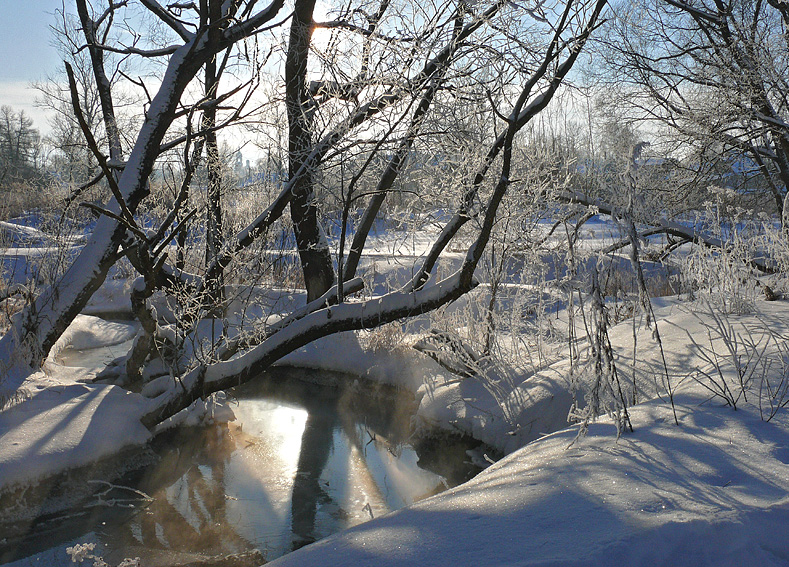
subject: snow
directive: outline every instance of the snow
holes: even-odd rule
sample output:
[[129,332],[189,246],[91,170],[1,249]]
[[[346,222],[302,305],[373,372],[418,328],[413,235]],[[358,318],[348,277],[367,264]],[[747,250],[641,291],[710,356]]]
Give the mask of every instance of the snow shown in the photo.
[[78,315],[71,324],[56,342],[43,366],[43,371],[52,376],[57,376],[62,380],[87,382],[107,368],[109,363],[127,354],[139,327],[138,323],[126,321],[110,321],[88,315]]
[[[275,561],[273,565],[519,565],[789,565],[789,407],[779,411],[769,423],[761,418],[755,390],[734,409],[725,407],[694,378],[697,370],[712,371],[699,355],[700,344],[725,353],[707,303],[664,298],[652,301],[664,352],[642,318],[636,321],[637,350],[633,353],[633,320],[624,321],[609,331],[622,381],[635,382],[640,403],[630,414],[635,431],[617,438],[615,424],[604,418],[591,425],[586,437],[577,438],[578,429],[565,427],[572,396],[569,390],[570,361],[563,348],[545,354],[545,363],[532,373],[519,368],[493,368],[486,377],[461,379],[406,345],[391,349],[379,329],[363,333],[341,333],[310,343],[282,359],[280,363],[347,372],[411,390],[419,401],[416,424],[426,428],[437,427],[470,435],[506,456],[468,483],[316,543]],[[17,385],[21,396],[0,413],[0,494],[65,470],[84,466],[150,440],[151,434],[138,420],[152,407],[150,399],[115,386],[90,384],[90,379],[112,359],[126,352],[139,326],[133,322],[104,320],[84,313],[76,318],[52,350],[43,370]],[[789,302],[757,302],[755,312],[721,319],[742,336],[771,341],[763,355],[771,360],[770,372],[780,372],[789,326]],[[379,239],[368,262],[376,263],[374,288],[411,279],[409,266],[386,258],[396,246],[399,259],[424,255],[427,239],[418,234],[408,242]],[[108,280],[86,309],[90,313],[128,313],[128,283]],[[234,418],[222,400],[210,399],[176,415],[160,427]],[[397,328],[411,345],[424,335],[425,319]],[[358,303],[332,307],[333,320],[360,316]],[[172,381],[169,375],[147,384],[148,396],[166,392]],[[679,426],[662,390],[666,375],[672,386]],[[238,318],[239,325],[250,324],[271,313],[262,309]],[[278,337],[284,342],[302,323],[295,323]],[[568,324],[564,313],[551,320],[558,327]],[[451,281],[442,288],[427,288],[428,294],[444,294]],[[405,304],[408,298],[393,297],[389,307]],[[578,347],[583,357],[587,345],[581,332]],[[451,267],[463,256],[450,254],[446,260]],[[732,380],[734,370],[722,361],[724,373]],[[591,234],[597,245],[609,238]],[[304,298],[283,297],[296,305]],[[459,310],[466,300],[461,298],[452,307]]]
[[650,402],[632,410],[635,432],[617,439],[614,424],[602,422],[591,426],[587,437],[573,443],[577,431],[570,429],[547,436],[506,457],[464,485],[308,546],[271,563],[276,566],[345,565],[356,567],[398,565],[636,565],[786,565],[789,558],[789,539],[785,538],[789,519],[789,420],[785,411],[777,422],[764,423],[753,407],[736,411],[706,402],[706,398],[691,391],[676,398],[682,426],[674,426],[671,410],[666,404]]
[[138,421],[147,401],[141,396],[115,386],[82,383],[77,380],[87,378],[83,367],[73,367],[62,364],[61,356],[77,349],[92,349],[92,354],[132,338],[137,326],[127,323],[108,322],[89,316],[79,315],[60,338],[44,367],[45,371],[30,375],[19,387],[25,394],[21,400],[0,412],[0,492],[69,469],[88,465],[100,459],[118,454],[123,448],[145,444],[150,438],[150,432]]
[[117,454],[125,447],[142,445],[150,439],[150,432],[139,423],[139,416],[145,401],[142,397],[114,386],[78,384],[59,384],[40,376],[33,376],[26,385],[30,396],[0,413],[0,445],[3,449],[0,461],[0,490],[24,483],[31,483],[38,479],[68,469],[88,465],[100,459]]
[[130,291],[131,287],[126,280],[108,278],[89,300],[82,312],[83,314],[100,316],[107,313],[120,315],[122,314],[131,319],[132,311],[130,299]]
[[107,321],[98,317],[87,315],[78,315],[53,347],[51,356],[57,357],[63,349],[70,347],[77,350],[94,349],[118,344],[132,339],[137,332],[137,325],[132,323]]

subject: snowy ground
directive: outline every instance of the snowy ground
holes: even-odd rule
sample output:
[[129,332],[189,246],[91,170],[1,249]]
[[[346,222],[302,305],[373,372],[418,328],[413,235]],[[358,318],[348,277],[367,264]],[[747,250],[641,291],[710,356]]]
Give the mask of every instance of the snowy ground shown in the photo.
[[[114,351],[117,355],[137,329],[132,324],[106,322],[95,317],[80,315],[55,345],[43,371],[28,377],[19,388],[25,398],[0,412],[0,445],[3,449],[0,459],[0,491],[16,485],[30,483],[69,468],[76,468],[115,454],[125,447],[147,443],[151,434],[138,420],[146,401],[142,397],[114,386],[83,383],[99,371],[101,360],[109,358]],[[60,355],[67,346],[71,348],[72,361],[62,361]],[[79,353],[85,354],[74,360]]]
[[617,439],[614,425],[603,422],[592,426],[587,437],[573,444],[576,432],[570,429],[547,436],[504,458],[465,485],[328,538],[277,560],[272,565],[287,566],[333,565],[337,566],[438,565],[614,565],[731,566],[789,564],[789,413],[765,424],[752,406],[735,411],[705,402],[706,398],[689,391],[676,397],[681,426],[674,426],[671,410],[663,403],[647,403],[633,410],[635,432]]
[[[577,429],[567,429],[542,438],[510,454],[465,485],[334,536],[278,560],[275,565],[440,565],[463,564],[506,565],[599,565],[615,563],[630,565],[788,565],[789,553],[789,410],[779,411],[769,423],[761,420],[755,397],[731,410],[686,376],[695,363],[684,330],[700,337],[707,319],[680,304],[668,302],[659,312],[666,350],[679,390],[675,399],[680,426],[675,426],[669,404],[655,399],[631,410],[635,433],[627,433],[617,440],[614,425],[603,420],[591,427],[588,436],[573,443]],[[5,485],[68,466],[78,465],[118,449],[121,443],[143,443],[148,432],[134,421],[135,396],[114,387],[79,384],[66,372],[57,372],[62,380],[38,376],[30,399],[0,414],[0,433],[4,450],[0,459],[0,478]],[[441,407],[455,428],[486,427],[491,441],[509,426],[480,408],[486,391],[446,379],[446,384],[423,396],[422,413]],[[730,316],[734,326],[770,321],[775,332],[785,330],[789,307],[786,302],[759,303],[760,315]],[[326,341],[292,358],[341,368],[351,345],[347,336],[342,350]],[[393,380],[403,364],[368,354],[355,363],[370,368],[369,377]],[[97,346],[98,338],[87,335],[93,321],[83,317],[65,339],[80,347]],[[620,343],[625,362],[631,329],[627,322],[614,329],[612,339]],[[106,342],[116,344],[126,338],[122,324],[111,324],[101,330]],[[546,378],[532,377],[519,386],[525,393],[547,390]],[[657,355],[644,337],[640,361],[647,370]],[[432,362],[412,362],[411,378],[416,370],[440,372]],[[558,424],[562,409],[558,407],[551,414]],[[560,375],[561,362],[552,372]]]
[[[535,374],[509,374],[494,384],[479,379],[458,379],[424,356],[406,348],[394,352],[370,351],[352,333],[329,337],[290,355],[284,362],[351,372],[408,388],[421,397],[418,418],[423,423],[470,434],[508,455],[463,486],[334,536],[277,560],[276,565],[577,565],[789,565],[789,407],[782,408],[769,423],[760,418],[758,372],[746,401],[740,399],[736,411],[724,406],[693,378],[700,369],[715,377],[717,369],[699,357],[699,346],[711,345],[718,354],[723,378],[736,385],[736,376],[705,304],[664,299],[653,301],[663,347],[662,355],[653,332],[641,325],[636,330],[638,349],[633,356],[633,324],[628,319],[610,332],[622,380],[635,381],[641,404],[630,413],[635,432],[617,438],[613,424],[604,419],[591,426],[587,437],[576,440],[577,429],[565,429],[571,396],[568,390],[569,357],[558,349]],[[135,325],[80,316],[54,349],[42,372],[17,385],[26,396],[0,413],[0,492],[71,467],[78,467],[151,438],[137,420],[147,400],[116,387],[83,383],[127,347]],[[725,318],[724,324],[757,342],[761,360],[770,362],[762,373],[778,380],[787,367],[786,338],[789,334],[789,301],[758,302],[756,313]],[[123,284],[109,284],[89,307],[95,313],[127,310]],[[675,394],[679,427],[665,398],[654,397],[664,375],[663,358]]]

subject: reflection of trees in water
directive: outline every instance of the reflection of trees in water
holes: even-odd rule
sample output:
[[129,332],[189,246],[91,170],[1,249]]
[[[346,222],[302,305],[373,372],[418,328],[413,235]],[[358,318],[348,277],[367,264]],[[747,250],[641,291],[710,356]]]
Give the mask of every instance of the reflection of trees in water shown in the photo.
[[[317,530],[318,512],[327,512],[344,525],[354,515],[358,521],[374,513],[388,509],[389,489],[385,480],[374,474],[366,455],[373,445],[376,451],[389,451],[396,457],[410,434],[410,404],[394,397],[364,394],[354,389],[324,389],[311,384],[289,383],[279,392],[275,384],[267,383],[265,396],[303,407],[307,412],[290,502],[292,549],[297,549],[327,535]],[[165,443],[174,448],[165,452],[156,471],[136,485],[156,499],[146,510],[125,527],[125,542],[146,547],[211,554],[235,553],[253,548],[252,544],[237,533],[228,521],[225,479],[228,462],[237,444],[226,428],[216,427],[197,432],[191,431]],[[341,430],[351,451],[346,461],[332,463],[348,469],[331,470],[332,495],[321,480],[335,447],[335,434]],[[357,478],[353,488],[368,508],[343,511],[344,502],[335,501],[337,484]]]
[[[54,537],[49,533],[44,539],[37,534],[36,552],[56,544],[74,540],[93,530],[120,559],[124,550],[147,548],[151,554],[168,553],[207,557],[253,550],[256,546],[239,533],[240,528],[229,522],[244,506],[228,505],[226,482],[236,482],[230,464],[234,451],[255,445],[256,457],[245,464],[256,463],[275,471],[277,482],[282,479],[282,465],[290,472],[293,463],[278,460],[277,430],[270,439],[263,435],[259,443],[246,434],[235,438],[225,425],[210,428],[177,430],[156,439],[154,449],[161,459],[158,463],[118,480],[118,484],[137,488],[155,498],[145,507],[132,510],[99,506],[83,512],[86,517],[69,523]],[[414,401],[394,395],[379,395],[367,389],[352,388],[324,388],[290,379],[283,385],[274,380],[261,382],[266,389],[242,397],[282,402],[305,409],[308,416],[303,431],[290,502],[292,547],[298,548],[335,530],[377,515],[392,503],[385,471],[378,469],[374,451],[389,451],[398,458],[401,443],[411,444],[410,417]],[[254,494],[260,501],[252,512],[266,520],[270,513],[277,530],[276,538],[287,537],[287,525],[282,526],[279,505],[289,505],[282,500],[267,501],[264,495]],[[427,450],[443,456],[448,446],[443,440]],[[466,447],[459,447],[455,466],[464,460]],[[268,525],[264,534],[254,533],[253,541],[273,534]],[[326,470],[333,452],[342,450],[343,458],[331,458],[331,471]],[[265,484],[272,475],[261,474],[257,480]],[[183,565],[200,565],[191,556]],[[144,555],[144,549],[137,549],[128,555]],[[276,497],[280,498],[283,486],[277,484]],[[96,475],[83,473],[79,481]],[[351,454],[344,454],[346,441]],[[133,456],[139,466],[144,466],[139,458]],[[289,427],[275,422],[274,427]],[[241,439],[250,439],[246,447]],[[118,495],[127,499],[128,492]]]
[[[342,430],[352,452],[346,463],[348,470],[335,470],[331,473],[339,481],[354,474],[361,482],[362,499],[379,509],[387,509],[387,489],[373,473],[365,455],[372,444],[379,450],[389,450],[397,457],[399,446],[409,435],[410,404],[387,396],[366,395],[352,389],[331,390],[291,381],[284,390],[276,392],[276,384],[266,384],[266,395],[304,408],[307,413],[291,494],[291,516],[292,548],[297,549],[325,535],[316,532],[317,511],[323,506],[336,510],[337,518],[344,521],[349,514],[340,507],[345,502],[335,502],[321,481],[335,444],[335,432]],[[237,445],[226,428],[217,427],[177,435],[177,439],[165,441],[172,449],[163,453],[161,462],[151,474],[136,485],[156,499],[147,509],[124,527],[124,543],[152,548],[215,554],[234,553],[250,549],[254,546],[238,534],[228,522],[225,478],[227,465]],[[171,496],[175,489],[182,491],[176,498],[167,498],[168,486]]]
[[316,541],[315,526],[316,515],[319,501],[330,501],[330,496],[320,487],[320,478],[333,448],[333,435],[337,420],[334,412],[316,411],[312,408],[308,410],[308,415],[303,433],[297,468],[293,484],[291,507],[292,516],[293,550]]
[[[149,548],[213,554],[242,552],[252,548],[251,543],[236,533],[227,518],[227,505],[225,479],[226,466],[236,446],[226,427],[218,427],[180,432],[172,448],[161,455],[161,462],[141,480],[139,486],[154,498],[147,508],[130,521],[119,527],[116,536],[126,545],[140,545]],[[186,496],[173,502],[168,499],[167,492],[175,487]]]
[[[360,395],[354,391],[346,389],[339,392],[322,391],[320,395],[307,396],[301,395],[295,402],[307,409],[308,415],[302,437],[297,469],[293,484],[291,506],[293,545],[294,550],[313,542],[322,535],[316,533],[316,518],[319,505],[337,504],[339,518],[346,519],[348,515],[321,485],[320,480],[334,447],[334,432],[339,428],[347,439],[351,453],[347,462],[346,481],[354,471],[360,477],[366,508],[373,515],[370,499],[380,509],[387,509],[387,487],[381,487],[366,458],[368,444],[373,442],[378,450],[382,444],[397,458],[403,436],[407,435],[410,415],[404,408],[404,404],[388,403],[392,400]],[[394,447],[384,438],[392,434],[397,441]],[[335,470],[333,474],[338,475],[343,472]],[[359,421],[364,415],[364,425]]]

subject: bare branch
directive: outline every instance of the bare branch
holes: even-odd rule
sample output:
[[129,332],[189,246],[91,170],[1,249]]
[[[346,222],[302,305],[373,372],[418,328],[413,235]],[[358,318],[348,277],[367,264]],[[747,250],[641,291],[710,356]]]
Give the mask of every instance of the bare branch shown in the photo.
[[96,27],[100,26],[107,17],[112,15],[119,8],[127,6],[129,0],[123,0],[116,3],[111,2],[107,9],[104,12],[95,22]]
[[668,4],[686,12],[697,18],[708,21],[715,24],[721,23],[721,19],[717,14],[713,14],[692,6],[686,2],[681,0],[663,0]]
[[122,216],[127,224],[132,226],[136,226],[133,216],[127,207],[125,201],[114,176],[109,167],[106,156],[101,152],[88,124],[85,119],[80,105],[76,82],[72,66],[67,61],[65,63],[74,112],[89,147],[98,161],[111,190],[122,211]]
[[178,20],[155,0],[140,0],[143,5],[180,36],[183,41],[188,42],[194,38],[194,34],[190,32],[184,27],[182,23]]
[[95,47],[104,51],[126,55],[138,55],[147,58],[153,58],[171,55],[176,52],[179,47],[177,44],[162,48],[149,50],[137,48],[133,46],[126,46],[116,47],[111,45],[101,44],[94,44]]

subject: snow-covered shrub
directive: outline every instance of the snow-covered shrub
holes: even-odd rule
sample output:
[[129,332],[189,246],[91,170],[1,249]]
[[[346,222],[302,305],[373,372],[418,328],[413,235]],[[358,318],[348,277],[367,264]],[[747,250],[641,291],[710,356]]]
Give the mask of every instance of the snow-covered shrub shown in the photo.
[[684,260],[681,274],[684,289],[690,298],[700,297],[720,312],[741,315],[753,312],[759,293],[754,274],[745,262],[749,254],[745,248],[734,250],[716,250],[697,246]]
[[3,185],[3,198],[0,202],[0,219],[6,220],[18,217],[28,211],[39,209],[51,209],[63,197],[62,192],[53,184],[45,188],[46,182],[38,179],[35,184],[28,181],[14,181]]
[[517,429],[517,408],[512,408],[513,400],[512,393],[523,378],[499,357],[479,354],[455,332],[433,329],[430,333],[423,337],[414,345],[415,349],[432,358],[445,369],[462,380],[475,380],[489,393],[501,412],[502,416],[508,425]]
[[759,241],[741,227],[730,231],[728,235],[720,234],[723,243],[721,247],[703,246],[695,246],[681,261],[680,277],[682,290],[692,299],[700,298],[722,313],[735,314],[743,314],[752,313],[755,308],[755,301],[761,292],[757,285],[757,269],[753,266]]
[[[694,230],[706,240],[707,245],[696,244],[686,255],[680,257],[680,289],[691,299],[700,298],[720,311],[730,314],[746,314],[755,312],[755,302],[758,298],[772,295],[761,286],[767,283],[771,289],[780,293],[789,290],[787,276],[789,272],[789,236],[777,220],[764,213],[757,213],[737,207],[727,207],[719,202],[714,204],[707,202],[705,211],[695,219]],[[772,274],[765,278],[765,272]]]
[[762,224],[762,231],[760,241],[760,248],[764,251],[764,255],[767,260],[767,264],[775,272],[768,278],[763,278],[765,284],[778,296],[786,296],[789,292],[789,234],[776,223],[766,219]]

